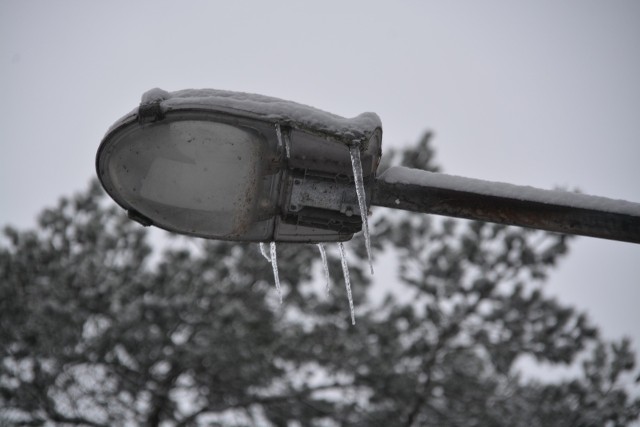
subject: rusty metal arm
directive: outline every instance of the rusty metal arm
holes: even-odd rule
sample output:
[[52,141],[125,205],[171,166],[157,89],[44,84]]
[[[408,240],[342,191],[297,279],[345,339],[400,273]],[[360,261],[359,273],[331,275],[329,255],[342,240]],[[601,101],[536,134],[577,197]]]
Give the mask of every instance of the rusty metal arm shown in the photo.
[[484,181],[400,167],[392,167],[375,180],[372,191],[371,204],[391,208],[526,227],[562,233],[588,236],[640,244],[640,204],[569,192],[536,189],[531,187]]

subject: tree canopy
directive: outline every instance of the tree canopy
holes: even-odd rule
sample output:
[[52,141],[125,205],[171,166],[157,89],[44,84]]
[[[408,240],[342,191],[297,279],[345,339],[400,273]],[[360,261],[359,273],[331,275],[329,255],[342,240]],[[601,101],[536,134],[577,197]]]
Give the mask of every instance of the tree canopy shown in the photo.
[[[270,264],[261,257],[257,245],[178,238],[163,244],[164,250],[154,250],[147,230],[126,218],[108,199],[95,181],[87,190],[41,212],[36,229],[23,231],[6,226],[0,239],[0,425],[299,426],[582,426],[627,425],[640,416],[640,401],[630,389],[638,378],[630,342],[606,342],[583,313],[544,294],[543,281],[568,250],[569,237],[531,230],[399,212],[373,213],[373,251],[377,260],[397,267],[396,277],[391,283],[372,283],[361,237],[347,244],[358,324],[351,326],[338,251],[328,251],[332,287],[326,295],[319,252],[315,245],[278,245],[279,272],[285,301],[279,305]],[[514,368],[520,358],[528,356],[551,365],[581,364],[581,370],[573,376],[546,381],[525,378]],[[386,162],[436,171],[429,133],[412,149],[388,153]]]

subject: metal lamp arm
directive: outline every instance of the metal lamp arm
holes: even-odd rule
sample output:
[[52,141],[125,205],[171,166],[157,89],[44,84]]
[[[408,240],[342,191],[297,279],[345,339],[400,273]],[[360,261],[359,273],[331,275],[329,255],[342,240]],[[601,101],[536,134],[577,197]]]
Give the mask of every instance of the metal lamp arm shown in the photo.
[[640,204],[601,197],[562,191],[545,190],[524,186],[478,180],[402,167],[391,167],[375,180],[372,191],[371,204],[391,208],[526,227],[561,233],[588,236],[640,244]]

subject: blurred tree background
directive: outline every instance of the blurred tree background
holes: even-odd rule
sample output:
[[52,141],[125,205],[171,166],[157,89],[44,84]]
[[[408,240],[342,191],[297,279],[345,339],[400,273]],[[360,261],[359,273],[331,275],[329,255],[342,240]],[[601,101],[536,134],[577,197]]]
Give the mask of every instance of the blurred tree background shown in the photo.
[[[639,418],[640,403],[631,386],[639,380],[629,342],[606,342],[584,314],[545,295],[543,281],[567,250],[568,237],[537,231],[378,209],[372,217],[374,252],[379,263],[394,257],[398,279],[382,288],[394,290],[381,298],[382,289],[371,283],[361,235],[347,245],[356,311],[357,326],[352,326],[337,251],[329,251],[331,290],[326,295],[319,252],[315,245],[278,245],[279,270],[285,296],[284,305],[279,305],[270,264],[259,254],[258,245],[178,238],[160,253],[151,248],[147,230],[126,218],[94,181],[88,190],[43,211],[35,230],[21,231],[5,226],[0,242],[0,425],[302,426],[624,426]],[[550,381],[525,379],[513,366],[525,355],[550,365],[580,364],[574,376]],[[386,163],[437,171],[428,132],[413,149],[387,153]]]

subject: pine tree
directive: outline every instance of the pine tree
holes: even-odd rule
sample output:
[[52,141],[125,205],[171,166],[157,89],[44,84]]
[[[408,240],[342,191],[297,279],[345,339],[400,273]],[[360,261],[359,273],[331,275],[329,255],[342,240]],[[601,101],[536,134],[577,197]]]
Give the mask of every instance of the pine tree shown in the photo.
[[[640,399],[633,400],[629,385],[636,361],[629,342],[607,343],[583,313],[544,294],[544,279],[567,252],[569,237],[524,229],[398,212],[374,214],[374,252],[379,259],[396,258],[397,278],[386,297],[369,276],[363,241],[357,238],[349,244],[351,272],[358,324],[351,327],[338,254],[330,251],[331,291],[325,295],[319,254],[315,245],[279,245],[279,269],[286,297],[282,307],[273,288],[271,268],[254,245],[176,238],[160,254],[150,247],[148,232],[122,215],[94,181],[86,192],[60,201],[55,208],[42,211],[36,229],[23,232],[7,226],[0,241],[0,425],[135,425],[412,426],[474,425],[483,426],[578,426],[627,425],[640,415]],[[547,382],[524,379],[513,367],[525,355],[553,365],[567,365],[583,359],[583,372],[570,379]],[[430,145],[431,134],[426,134],[414,149],[389,153],[386,162],[437,171]]]

